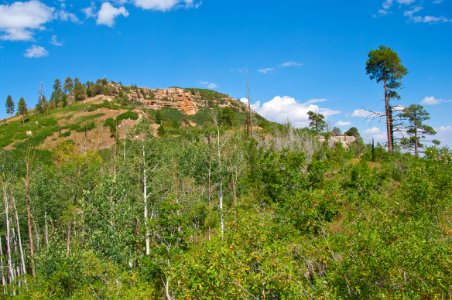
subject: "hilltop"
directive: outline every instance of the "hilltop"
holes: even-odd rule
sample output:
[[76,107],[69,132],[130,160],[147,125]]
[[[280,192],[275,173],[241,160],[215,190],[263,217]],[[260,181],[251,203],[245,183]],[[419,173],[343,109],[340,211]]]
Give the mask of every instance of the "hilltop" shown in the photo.
[[[77,95],[73,92],[68,94],[64,106],[62,101],[49,101],[28,112],[24,117],[19,115],[0,121],[0,148],[7,150],[21,150],[30,146],[45,151],[50,151],[65,141],[72,141],[80,149],[95,151],[112,147],[118,140],[122,140],[128,137],[133,138],[132,130],[139,122],[144,121],[150,125],[154,136],[160,136],[166,133],[181,134],[181,128],[200,128],[211,125],[213,122],[226,123],[231,126],[244,124],[247,107],[241,102],[225,94],[210,90],[204,89],[171,87],[162,89],[155,89],[132,86],[125,86],[119,83],[99,80],[95,83],[86,83],[86,97],[80,100],[76,100]],[[266,121],[254,113],[253,115],[261,123]]]

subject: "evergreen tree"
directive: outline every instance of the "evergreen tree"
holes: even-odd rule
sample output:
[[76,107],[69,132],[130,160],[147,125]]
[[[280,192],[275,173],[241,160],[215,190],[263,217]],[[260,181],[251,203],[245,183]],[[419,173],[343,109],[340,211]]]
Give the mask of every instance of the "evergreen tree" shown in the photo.
[[14,113],[15,109],[15,105],[13,100],[11,96],[9,95],[8,94],[6,101],[6,110],[7,114],[12,115]]
[[25,101],[24,98],[20,98],[18,105],[18,114],[24,117],[25,116],[27,115],[28,111],[28,109]]
[[401,143],[403,147],[413,150],[416,156],[420,155],[418,150],[424,146],[421,142],[425,137],[425,135],[433,135],[437,132],[430,126],[422,123],[430,119],[429,113],[420,105],[413,104],[405,108],[401,114],[402,119],[406,120],[409,123],[405,127],[408,137],[402,138]]
[[49,104],[45,96],[43,95],[38,101],[36,105],[36,109],[38,113],[41,113],[48,112]]
[[338,127],[334,127],[331,132],[332,136],[338,136],[342,135],[342,133],[341,131]]
[[74,86],[72,91],[72,95],[73,95],[75,101],[81,101],[87,98],[86,90],[84,86],[77,77],[74,80]]
[[356,127],[352,127],[350,128],[346,131],[345,131],[344,135],[347,136],[353,136],[358,140],[362,140],[362,139],[358,130]]
[[311,129],[317,133],[320,133],[324,131],[326,127],[326,120],[325,122],[324,117],[322,114],[313,112],[314,111],[309,111],[308,114],[310,123],[309,125],[310,129]]
[[401,87],[401,79],[406,75],[408,71],[401,63],[401,61],[397,53],[390,48],[381,45],[378,49],[370,51],[368,55],[368,59],[366,63],[366,72],[370,77],[371,80],[375,79],[378,83],[383,82],[384,93],[385,111],[387,131],[388,147],[389,152],[393,152],[394,142],[393,108],[390,102],[391,99],[401,99],[396,90]]
[[72,79],[69,77],[68,76],[65,80],[64,85],[64,90],[66,94],[67,94],[71,93],[74,86],[73,83]]
[[53,88],[54,89],[51,96],[50,101],[52,107],[58,107],[58,106],[62,99],[63,91],[61,87],[61,82],[58,80],[60,79],[56,79],[54,83]]

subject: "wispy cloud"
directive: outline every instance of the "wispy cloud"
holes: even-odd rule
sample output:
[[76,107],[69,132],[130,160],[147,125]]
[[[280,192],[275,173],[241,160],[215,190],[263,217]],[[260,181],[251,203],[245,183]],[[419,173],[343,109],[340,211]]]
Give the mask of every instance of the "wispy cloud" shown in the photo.
[[[419,15],[420,12],[424,10],[424,5],[429,5],[425,1],[415,0],[384,0],[381,9],[378,11],[377,16],[384,16],[390,13],[394,6],[394,4],[398,4],[399,9],[403,10],[403,14],[407,19],[408,22],[415,23],[436,24],[437,23],[448,23],[452,22],[452,19],[445,16],[423,15]],[[444,0],[433,0],[430,4],[441,4]]]
[[262,68],[257,71],[263,74],[268,74],[274,71],[276,69],[272,68],[268,67],[270,68]]
[[259,69],[258,68],[258,72],[265,75],[273,72],[277,69],[286,68],[299,67],[303,66],[303,64],[299,62],[293,60],[289,60],[289,61],[284,62],[279,65],[276,67],[267,67]]
[[138,7],[144,9],[148,10],[167,11],[180,7],[189,8],[197,8],[201,5],[202,1],[188,0],[133,0],[133,4]]
[[357,109],[353,111],[351,116],[354,117],[368,118],[369,117],[373,115],[373,112],[363,109]]
[[348,121],[344,121],[340,120],[341,121],[337,121],[335,124],[335,126],[341,127],[346,126],[350,126],[352,123]]
[[428,97],[424,97],[424,98],[421,102],[421,104],[426,105],[437,105],[441,103],[443,103],[452,102],[452,100],[449,100],[439,99],[432,96],[426,96]]
[[299,67],[303,66],[303,64],[292,60],[288,60],[290,61],[287,61],[281,64],[280,67],[282,68]]
[[24,56],[28,58],[39,58],[44,57],[49,55],[48,51],[43,47],[35,45],[33,45],[25,51]]
[[57,36],[56,35],[52,35],[51,37],[50,44],[54,45],[55,46],[59,47],[63,46],[63,43],[59,41]]

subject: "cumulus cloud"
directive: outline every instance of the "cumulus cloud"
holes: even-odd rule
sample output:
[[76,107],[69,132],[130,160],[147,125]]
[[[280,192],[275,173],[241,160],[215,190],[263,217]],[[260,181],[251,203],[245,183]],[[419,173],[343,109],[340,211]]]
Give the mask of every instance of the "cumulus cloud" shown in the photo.
[[199,2],[192,0],[133,0],[134,5],[143,9],[163,11],[168,11],[177,7],[183,7],[190,8],[192,7],[197,8],[201,4],[200,0]]
[[210,82],[204,81],[199,83],[202,85],[203,85],[209,89],[215,89],[219,87],[216,83],[214,83]]
[[340,120],[341,121],[337,121],[335,124],[335,126],[342,127],[346,126],[350,126],[352,123],[348,121],[344,121]]
[[105,25],[111,27],[113,26],[117,17],[120,16],[128,17],[129,14],[127,10],[123,7],[116,8],[108,2],[104,2],[101,7],[97,15],[97,18],[96,23],[99,25]]
[[39,58],[47,56],[49,54],[47,50],[43,47],[35,45],[33,45],[25,51],[24,56],[28,58]]
[[435,128],[437,135],[434,136],[434,138],[440,140],[442,144],[443,145],[452,148],[452,125],[446,125]]
[[324,99],[314,99],[303,103],[297,102],[294,98],[286,96],[277,96],[272,99],[262,104],[258,103],[253,105],[253,109],[262,116],[274,122],[283,123],[290,122],[295,127],[306,127],[309,125],[308,114],[307,116],[308,111],[314,111],[322,114],[327,118],[332,115],[340,113],[340,112],[332,109],[320,107],[314,103],[324,102]]
[[386,142],[386,135],[382,132],[380,128],[376,127],[371,127],[373,128],[369,128],[364,131],[364,139],[368,141],[371,141],[373,138],[375,142],[379,142],[381,143]]
[[22,41],[32,40],[34,31],[39,30],[43,30],[45,24],[53,19],[54,8],[48,6],[36,0],[30,0],[32,1],[24,2],[17,1],[9,4],[0,5],[0,32],[4,33],[0,37],[1,40]]
[[421,102],[421,104],[426,105],[437,105],[441,103],[443,103],[452,102],[452,100],[450,100],[438,99],[433,96],[426,96],[428,97],[424,97],[424,98]]
[[354,117],[358,117],[367,118],[373,115],[373,112],[367,110],[361,109],[358,109],[354,110],[351,116]]

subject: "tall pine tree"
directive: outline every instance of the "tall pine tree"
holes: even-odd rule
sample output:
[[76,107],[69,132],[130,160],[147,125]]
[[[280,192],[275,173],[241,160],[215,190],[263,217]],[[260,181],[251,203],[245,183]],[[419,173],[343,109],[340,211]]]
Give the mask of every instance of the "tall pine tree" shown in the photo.
[[8,94],[6,101],[6,110],[7,114],[12,115],[14,113],[15,109],[15,105],[13,100],[11,96],[9,95]]
[[28,112],[28,109],[25,101],[24,98],[20,98],[18,105],[18,114],[24,117],[23,122],[26,116]]

